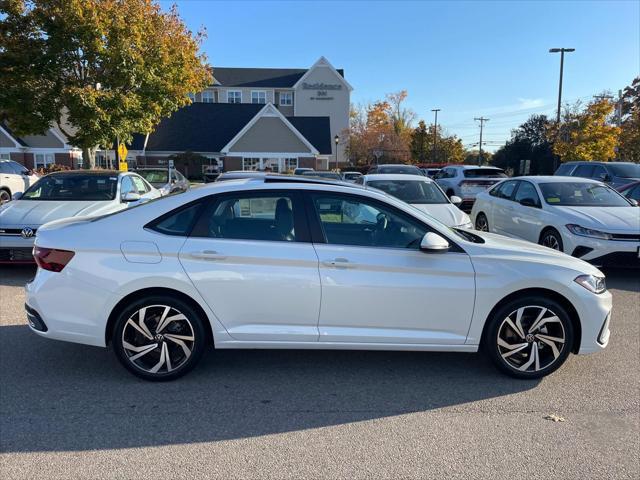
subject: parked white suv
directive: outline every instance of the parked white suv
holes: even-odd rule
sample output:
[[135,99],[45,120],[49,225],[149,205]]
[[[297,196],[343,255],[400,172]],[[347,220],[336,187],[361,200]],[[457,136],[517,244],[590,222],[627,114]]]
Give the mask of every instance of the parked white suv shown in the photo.
[[24,166],[14,161],[6,159],[0,159],[0,205],[11,200],[14,194],[23,192],[39,179],[39,177],[30,173]]
[[470,212],[477,194],[484,191],[498,182],[507,177],[503,170],[496,167],[486,166],[455,165],[445,167],[440,171],[436,177],[436,181],[449,197],[456,196],[461,198],[462,202],[458,207],[465,212]]

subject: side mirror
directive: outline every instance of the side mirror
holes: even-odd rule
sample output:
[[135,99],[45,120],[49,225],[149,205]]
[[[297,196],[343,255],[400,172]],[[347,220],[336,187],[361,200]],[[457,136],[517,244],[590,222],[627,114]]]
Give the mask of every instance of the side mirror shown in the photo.
[[464,201],[459,197],[454,195],[450,197],[450,200],[454,205],[459,206]]
[[12,200],[18,200],[23,196],[23,192],[17,192],[12,195]]
[[441,236],[435,233],[431,232],[427,232],[424,236],[420,244],[420,250],[427,253],[445,253],[449,250],[450,246],[447,240]]
[[[638,207],[639,205],[638,201],[634,199],[630,198],[628,198],[629,202],[634,206]],[[14,198],[15,200],[15,196],[14,194]]]
[[537,207],[537,203],[533,200],[535,199],[529,198],[528,197],[520,200],[519,204],[524,206],[531,207]]
[[128,192],[122,197],[122,201],[125,203],[135,202],[141,200],[141,195],[137,193],[133,192]]

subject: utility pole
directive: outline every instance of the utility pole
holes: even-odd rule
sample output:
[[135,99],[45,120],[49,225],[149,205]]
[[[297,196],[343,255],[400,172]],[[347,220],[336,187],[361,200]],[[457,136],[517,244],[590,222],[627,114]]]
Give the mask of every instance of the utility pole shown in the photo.
[[[573,48],[551,48],[548,53],[560,53],[561,55],[560,69],[559,86],[557,113],[556,121],[557,133],[559,136],[560,129],[561,107],[562,90],[563,80],[563,76],[564,56],[565,52],[573,52],[576,50]],[[557,169],[559,157],[556,155],[555,160],[554,170]]]
[[437,134],[437,122],[438,112],[442,110],[440,109],[432,109],[431,111],[435,113],[434,131],[433,150],[433,163],[436,163],[436,154]]
[[478,162],[479,166],[482,166],[483,160],[482,144],[483,144],[482,140],[483,134],[483,128],[484,122],[489,121],[489,119],[481,116],[481,117],[477,118],[479,117],[474,118],[475,121],[479,121],[480,123],[480,131],[479,152],[479,158]]

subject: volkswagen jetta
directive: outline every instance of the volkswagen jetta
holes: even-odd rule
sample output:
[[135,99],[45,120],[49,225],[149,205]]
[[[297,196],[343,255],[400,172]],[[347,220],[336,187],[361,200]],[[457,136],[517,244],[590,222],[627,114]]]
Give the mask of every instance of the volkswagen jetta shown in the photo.
[[601,272],[590,264],[544,247],[487,233],[450,228],[403,202],[384,193],[313,179],[267,176],[262,179],[221,182],[99,218],[59,220],[40,227],[33,252],[39,267],[35,278],[26,285],[26,311],[31,328],[43,337],[105,347],[109,343],[126,369],[148,380],[166,380],[178,377],[194,367],[206,348],[366,349],[474,352],[481,347],[502,371],[520,378],[537,378],[557,370],[571,352],[585,354],[602,350],[608,343],[611,299]]

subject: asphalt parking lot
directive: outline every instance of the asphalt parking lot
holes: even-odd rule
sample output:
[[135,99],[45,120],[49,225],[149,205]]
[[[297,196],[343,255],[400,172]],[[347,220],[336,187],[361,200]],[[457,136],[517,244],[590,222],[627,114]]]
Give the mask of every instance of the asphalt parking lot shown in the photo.
[[630,271],[607,271],[615,309],[609,349],[593,356],[571,357],[561,370],[541,381],[519,381],[500,375],[483,357],[473,354],[382,352],[262,351],[211,351],[195,371],[173,383],[147,383],[127,373],[108,350],[41,339],[29,331],[23,312],[24,295],[22,285],[35,273],[32,267],[0,267],[0,476],[4,478],[303,478],[558,478],[640,478],[640,274]]

